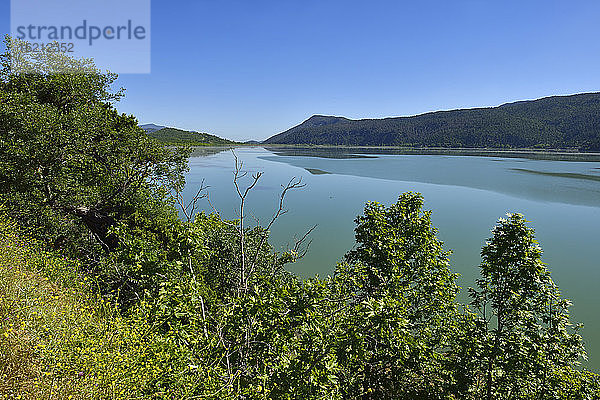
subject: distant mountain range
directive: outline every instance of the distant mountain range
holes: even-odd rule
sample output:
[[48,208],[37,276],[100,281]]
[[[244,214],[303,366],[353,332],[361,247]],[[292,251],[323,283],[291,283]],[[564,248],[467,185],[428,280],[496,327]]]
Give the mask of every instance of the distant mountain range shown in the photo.
[[553,96],[530,101],[521,101],[490,108],[479,108],[432,112],[415,116],[356,120],[340,117],[317,115],[313,116],[299,125],[265,140],[264,144],[356,145],[365,146],[459,147],[470,148],[477,147],[500,148],[568,148],[591,151],[600,151],[600,93],[585,93],[568,96]]
[[165,128],[165,126],[156,125],[156,124],[149,123],[149,124],[140,125],[141,128],[148,133],[154,132],[161,129]]
[[152,124],[139,125],[151,137],[161,142],[168,144],[206,145],[223,145],[236,144],[236,142],[221,138],[210,134],[184,130]]

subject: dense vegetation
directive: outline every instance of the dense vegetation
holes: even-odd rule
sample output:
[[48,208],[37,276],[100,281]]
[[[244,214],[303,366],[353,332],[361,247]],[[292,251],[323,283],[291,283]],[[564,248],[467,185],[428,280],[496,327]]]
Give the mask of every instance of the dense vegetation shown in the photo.
[[235,142],[206,133],[193,132],[167,127],[166,127],[155,131],[148,132],[148,136],[153,138],[160,142],[169,144],[192,145],[196,146],[205,145],[225,145],[234,144]]
[[[228,222],[216,214],[194,213],[197,198],[186,201],[179,195],[186,163],[185,152],[165,148],[147,137],[133,117],[116,113],[109,85],[115,77],[94,71],[84,74],[51,68],[68,62],[77,68],[93,66],[64,58],[59,54],[30,53],[21,61],[48,68],[40,73],[11,74],[11,54],[3,54],[0,85],[0,395],[11,398],[137,399],[141,398],[286,399],[591,399],[600,397],[600,379],[577,366],[585,354],[580,336],[568,317],[569,301],[562,299],[541,259],[541,250],[522,215],[514,214],[499,220],[482,251],[481,278],[471,293],[472,304],[462,306],[457,300],[456,274],[452,274],[447,254],[418,193],[404,193],[390,207],[371,201],[356,220],[356,243],[330,277],[300,280],[284,269],[304,253],[302,239],[286,252],[276,253],[269,244],[269,225],[248,227],[243,204],[261,175],[247,176],[236,160],[234,182],[240,197],[240,219]],[[285,196],[302,185],[293,179],[283,190],[274,222],[284,209]]]
[[266,140],[266,144],[287,144],[401,146],[428,147],[545,148],[568,148],[589,151],[600,151],[600,93],[588,93],[569,96],[554,96],[531,101],[525,101],[506,104],[493,108],[481,108],[434,112],[410,117],[352,120],[340,117],[322,116],[313,116],[301,124]]

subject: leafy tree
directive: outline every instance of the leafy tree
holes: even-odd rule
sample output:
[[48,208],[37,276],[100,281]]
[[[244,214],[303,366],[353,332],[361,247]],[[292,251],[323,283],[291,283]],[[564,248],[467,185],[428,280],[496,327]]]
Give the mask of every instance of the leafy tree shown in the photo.
[[118,239],[109,232],[119,222],[143,225],[156,232],[162,228],[157,226],[158,221],[170,223],[178,216],[166,200],[167,189],[182,184],[186,161],[185,152],[166,149],[146,136],[134,117],[118,113],[114,105],[123,94],[123,90],[111,91],[116,75],[98,71],[91,60],[75,60],[63,54],[47,50],[36,52],[19,52],[21,42],[6,37],[7,50],[0,58],[0,202],[5,203],[14,218],[52,246],[87,260],[87,265],[98,265],[104,255],[118,247]]
[[492,231],[493,235],[482,249],[481,279],[477,281],[479,290],[471,289],[472,303],[480,313],[483,332],[482,338],[481,371],[485,377],[485,388],[483,393],[487,399],[500,398],[551,398],[553,384],[552,377],[577,364],[578,360],[585,355],[581,337],[575,332],[571,332],[568,309],[571,303],[562,298],[547,269],[541,260],[542,251],[534,236],[534,230],[526,225],[526,219],[520,214],[508,214],[507,219],[500,219]]
[[346,262],[336,269],[336,282],[351,302],[341,337],[340,349],[354,349],[342,357],[349,375],[344,377],[348,397],[363,395],[369,398],[432,398],[444,392],[443,374],[439,369],[450,344],[457,314],[455,299],[458,288],[455,283],[456,275],[449,271],[448,253],[436,237],[437,230],[431,226],[431,211],[422,211],[423,199],[419,193],[403,193],[393,206],[386,207],[376,202],[370,202],[365,207],[364,215],[356,219],[356,247],[346,255]]

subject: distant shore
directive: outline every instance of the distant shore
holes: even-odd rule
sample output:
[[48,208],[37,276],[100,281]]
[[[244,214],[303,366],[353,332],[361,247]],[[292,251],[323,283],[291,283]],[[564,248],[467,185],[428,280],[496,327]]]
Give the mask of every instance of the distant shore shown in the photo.
[[547,149],[525,148],[504,149],[496,148],[454,148],[432,147],[427,148],[395,146],[356,146],[334,145],[300,145],[272,144],[236,144],[224,146],[202,146],[202,148],[227,149],[242,147],[258,147],[276,151],[293,153],[310,150],[309,151],[328,153],[346,153],[350,151],[358,151],[362,153],[375,154],[418,155],[438,155],[471,156],[538,159],[566,161],[600,162],[600,152],[582,152],[576,149]]

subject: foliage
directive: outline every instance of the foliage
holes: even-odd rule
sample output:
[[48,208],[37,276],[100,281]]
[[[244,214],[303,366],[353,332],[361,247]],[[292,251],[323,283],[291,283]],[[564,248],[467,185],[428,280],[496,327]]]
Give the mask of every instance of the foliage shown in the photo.
[[483,327],[481,369],[486,375],[486,399],[510,397],[517,398],[543,398],[552,388],[551,376],[567,368],[575,366],[585,354],[581,337],[576,333],[569,332],[570,325],[568,310],[570,302],[562,297],[541,260],[542,251],[534,237],[534,230],[526,226],[524,217],[520,214],[508,214],[508,219],[501,219],[492,231],[493,237],[486,243],[481,252],[483,261],[481,267],[482,279],[478,280],[479,291],[472,289],[473,305],[479,310],[481,317],[480,323]]
[[[438,386],[443,379],[440,373],[440,363],[449,347],[457,315],[455,301],[458,288],[454,282],[457,276],[449,271],[448,252],[443,251],[442,244],[436,237],[436,229],[431,226],[430,211],[422,211],[423,201],[421,194],[405,193],[399,197],[398,202],[388,207],[372,201],[366,205],[364,215],[356,219],[356,247],[345,256],[348,264],[338,267],[336,278],[351,297],[353,326],[361,329],[351,328],[349,340],[354,343],[359,338],[362,355],[350,369],[364,369],[359,387],[351,389],[355,396],[369,388],[374,398],[433,398],[435,392],[444,390]],[[361,323],[360,319],[373,323]]]
[[96,284],[88,273],[72,281],[72,273],[78,269],[78,262],[43,250],[36,243],[19,232],[14,224],[3,213],[0,222],[0,356],[0,398],[14,398],[35,399],[43,398],[112,399],[136,398],[141,394],[150,398],[164,398],[175,393],[185,395],[187,390],[197,384],[198,376],[187,374],[189,367],[184,363],[186,352],[179,345],[175,335],[158,333],[142,312],[144,303],[135,311],[125,315],[92,291]]
[[[166,193],[162,186],[171,187],[183,184],[182,173],[186,167],[186,153],[167,149],[149,139],[139,127],[134,117],[118,113],[113,104],[122,96],[122,91],[110,91],[116,75],[100,73],[89,60],[74,60],[63,54],[44,51],[21,54],[10,50],[18,47],[18,42],[7,38],[7,52],[0,57],[0,201],[5,204],[13,217],[23,225],[31,227],[34,233],[52,246],[97,264],[104,253],[115,248],[118,242],[108,232],[115,223],[126,220],[133,214],[146,210],[154,214],[168,212],[164,206]],[[26,73],[17,73],[11,69],[16,57]]]
[[[212,261],[218,259],[235,276],[239,242],[226,221],[202,214],[178,235],[179,252],[154,291],[130,306],[127,312],[121,311],[95,295],[92,274],[77,274],[78,263],[41,250],[35,242],[18,233],[15,224],[3,216],[0,267],[0,332],[6,340],[0,342],[4,363],[0,366],[4,379],[0,393],[32,398],[53,393],[61,397],[90,398],[163,398],[201,396],[212,398],[409,398],[478,398],[495,332],[485,334],[467,311],[458,314],[454,300],[454,275],[448,272],[446,254],[429,223],[429,212],[421,212],[422,198],[415,194],[405,194],[389,209],[373,202],[365,207],[365,215],[357,218],[357,247],[348,254],[347,261],[339,265],[333,278],[300,280],[285,272],[276,260],[288,260],[265,248],[265,263],[252,274],[247,290],[238,290],[235,279],[227,281],[234,286],[219,285],[219,268],[211,269]],[[496,365],[494,378],[508,374],[519,383],[523,399],[532,392],[523,391],[540,383],[538,370],[524,366],[547,367],[544,398],[593,398],[600,393],[598,376],[574,369],[563,359],[532,352],[530,346],[561,343],[573,361],[580,342],[551,338],[551,330],[548,335],[502,348],[504,360]],[[494,380],[495,398],[507,398],[511,382]],[[253,252],[259,230],[247,228],[247,252]],[[434,304],[441,308],[432,315],[422,312]],[[150,247],[140,247],[138,253],[142,258],[147,251],[156,252]],[[532,331],[525,317],[525,333]],[[376,237],[382,245],[369,246]],[[382,280],[375,286],[369,286],[373,279]]]

